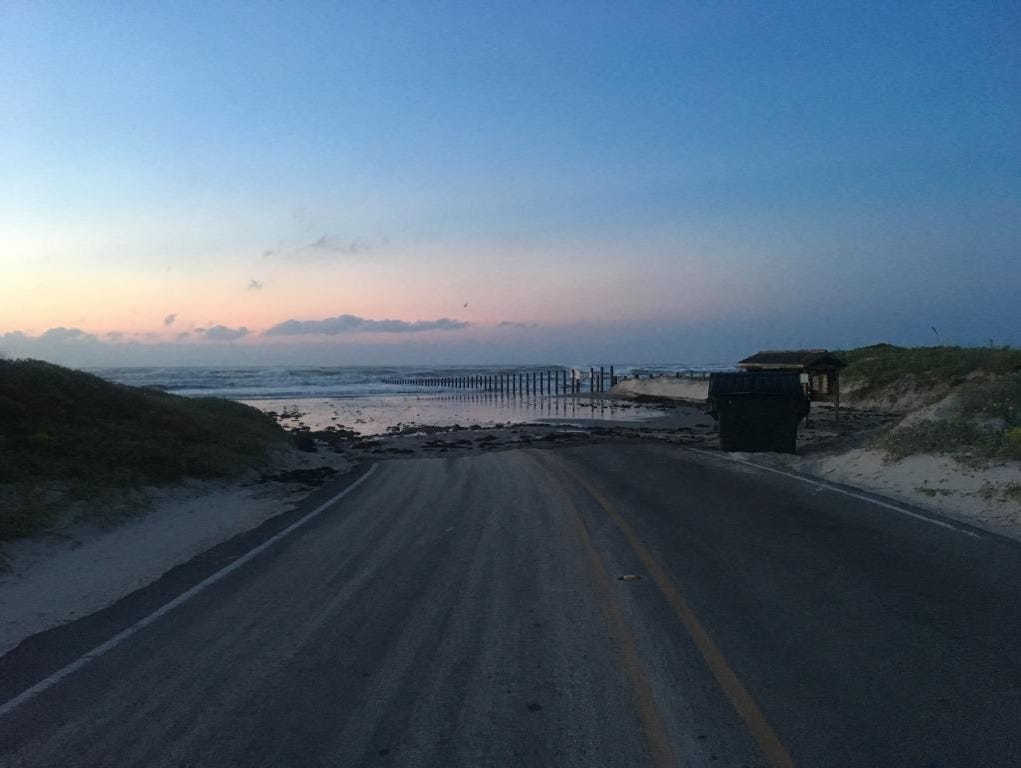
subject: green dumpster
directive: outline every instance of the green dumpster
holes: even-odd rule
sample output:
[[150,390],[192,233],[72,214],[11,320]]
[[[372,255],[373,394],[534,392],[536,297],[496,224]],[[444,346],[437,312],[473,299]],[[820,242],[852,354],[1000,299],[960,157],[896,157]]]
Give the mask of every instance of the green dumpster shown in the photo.
[[795,453],[798,423],[809,414],[810,403],[797,373],[777,372],[743,372],[739,373],[715,373],[710,375],[708,398],[709,412],[717,422],[720,436],[720,446],[723,451],[769,452]]

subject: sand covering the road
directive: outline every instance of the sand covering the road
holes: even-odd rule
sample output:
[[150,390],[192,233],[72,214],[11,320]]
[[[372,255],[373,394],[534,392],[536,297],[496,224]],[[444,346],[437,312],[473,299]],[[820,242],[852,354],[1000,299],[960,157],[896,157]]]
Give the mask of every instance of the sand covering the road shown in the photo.
[[789,456],[769,454],[769,461],[824,479],[859,488],[940,513],[1021,541],[1021,497],[1011,494],[1012,484],[1021,490],[1021,462],[1003,462],[974,468],[946,455],[920,454],[893,461],[880,449],[854,448],[850,450],[821,455]]
[[[145,512],[111,527],[72,521],[46,535],[4,544],[5,569],[0,573],[0,656],[28,636],[95,612],[159,578],[162,574],[202,552],[289,509],[309,491],[301,483],[263,482],[250,478],[241,482],[191,482],[169,489],[150,489]],[[275,470],[307,465],[313,460],[294,451],[278,457]],[[340,470],[348,465],[340,458],[333,461]]]
[[[813,476],[862,489],[926,509],[1021,540],[1021,462],[1006,461],[966,464],[947,454],[917,454],[894,461],[882,448],[870,447],[867,436],[925,419],[942,419],[956,412],[957,396],[944,390],[924,390],[898,385],[896,398],[855,399],[853,388],[846,393],[845,402],[854,407],[842,407],[842,423],[836,424],[831,404],[814,403],[809,423],[799,428],[799,455],[773,454],[740,454],[747,459],[785,467]],[[612,392],[631,399],[637,396],[694,401],[707,397],[708,382],[667,376],[641,380],[627,380],[615,386]]]

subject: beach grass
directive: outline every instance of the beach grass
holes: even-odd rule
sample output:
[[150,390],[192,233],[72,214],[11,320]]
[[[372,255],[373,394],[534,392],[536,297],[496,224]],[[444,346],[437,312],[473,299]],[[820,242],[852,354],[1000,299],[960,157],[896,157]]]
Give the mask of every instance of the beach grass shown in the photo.
[[992,459],[1021,460],[1021,350],[1009,347],[963,347],[949,346],[906,348],[881,344],[838,353],[847,364],[841,375],[844,380],[856,387],[856,397],[894,391],[908,380],[917,389],[931,388],[940,397],[952,393],[957,397],[953,412],[941,418],[922,419],[898,427],[883,435],[879,443],[894,459],[920,453],[949,453],[966,462],[980,464]]
[[947,385],[954,387],[963,384],[969,375],[978,371],[992,378],[1021,372],[1021,349],[1010,347],[974,347],[942,346],[906,348],[883,343],[871,346],[836,352],[846,365],[840,376],[843,381],[856,387],[859,396],[867,396],[881,391],[911,376],[919,386]]
[[285,444],[288,436],[270,416],[243,404],[215,398],[186,398],[151,389],[135,388],[113,383],[90,374],[34,360],[0,360],[0,540],[28,535],[50,526],[60,513],[54,498],[101,499],[111,490],[163,485],[189,478],[205,479],[235,476],[266,461],[271,448]]
[[967,464],[983,465],[992,459],[1021,460],[1021,442],[1011,438],[1011,432],[997,427],[982,426],[964,418],[952,419],[924,420],[892,430],[881,438],[880,445],[895,459],[921,453],[950,453]]

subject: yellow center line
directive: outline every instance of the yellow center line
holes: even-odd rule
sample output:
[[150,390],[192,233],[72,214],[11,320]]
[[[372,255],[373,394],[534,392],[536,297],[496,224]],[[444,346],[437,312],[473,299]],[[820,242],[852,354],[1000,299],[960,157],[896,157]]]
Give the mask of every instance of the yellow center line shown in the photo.
[[622,532],[675,613],[686,627],[694,642],[720,686],[734,707],[773,768],[793,768],[794,764],[788,752],[775,733],[751,695],[741,682],[682,595],[665,569],[656,561],[631,527],[601,493],[592,485],[573,470],[565,468],[566,472],[575,479],[611,518]]
[[667,730],[654,700],[652,688],[641,662],[636,641],[625,620],[613,596],[612,583],[594,546],[580,513],[565,495],[565,504],[570,511],[577,535],[587,553],[597,589],[598,600],[609,628],[617,643],[623,669],[630,685],[650,755],[651,765],[657,768],[666,768],[678,765]]

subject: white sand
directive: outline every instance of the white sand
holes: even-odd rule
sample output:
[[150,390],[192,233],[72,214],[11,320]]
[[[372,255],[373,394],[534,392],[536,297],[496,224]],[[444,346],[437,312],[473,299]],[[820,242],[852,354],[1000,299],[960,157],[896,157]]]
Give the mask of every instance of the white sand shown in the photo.
[[[882,450],[859,448],[831,455],[802,457],[778,454],[763,454],[763,458],[772,463],[778,463],[810,475],[856,487],[916,506],[932,510],[973,525],[1021,540],[1021,499],[1008,497],[1004,494],[1011,483],[1021,484],[1021,462],[999,462],[983,468],[970,467],[947,455],[921,454],[890,462]],[[755,454],[746,457],[755,461]]]
[[[892,395],[888,397],[877,396],[859,397],[854,386],[842,387],[841,398],[842,406],[876,409],[897,413],[909,413],[944,399],[949,393],[949,387],[935,388],[930,386],[920,389],[912,377],[906,377],[889,388]],[[611,394],[627,399],[634,399],[641,395],[704,402],[708,396],[708,379],[690,379],[683,377],[661,376],[656,378],[628,379],[620,382],[612,388]],[[813,409],[833,407],[831,402],[812,402]]]
[[[150,583],[174,567],[241,532],[254,528],[270,517],[289,510],[311,490],[301,485],[274,482],[261,484],[249,480],[240,484],[224,482],[191,483],[168,490],[153,491],[148,512],[113,529],[102,529],[76,522],[46,537],[16,541],[3,546],[9,568],[0,574],[0,656],[14,647],[25,637],[89,614]],[[343,471],[347,464],[313,454],[294,453],[278,456],[278,468],[317,466],[324,463]]]
[[657,378],[637,379],[628,379],[617,383],[611,390],[611,394],[627,399],[634,399],[639,396],[663,397],[681,400],[705,402],[708,394],[708,380],[683,378],[668,376],[662,376]]
[[[1021,462],[998,462],[984,468],[969,467],[947,455],[914,455],[899,461],[889,461],[884,450],[854,448],[801,457],[782,454],[747,454],[746,459],[789,467],[798,471],[889,497],[1021,540],[1021,502],[1016,491],[1021,485]],[[942,419],[952,415],[957,405],[957,395],[946,390],[919,389],[909,380],[895,388],[898,398],[872,401],[856,400],[852,390],[845,401],[858,407],[873,405],[908,414],[899,422],[902,426],[924,419]],[[613,393],[629,399],[641,395],[705,401],[709,382],[668,377],[626,381],[613,387]],[[812,422],[817,432],[829,424]],[[828,403],[813,403],[813,409],[832,406]],[[1016,493],[1012,496],[1007,495],[1012,486]]]

